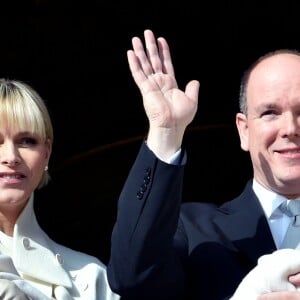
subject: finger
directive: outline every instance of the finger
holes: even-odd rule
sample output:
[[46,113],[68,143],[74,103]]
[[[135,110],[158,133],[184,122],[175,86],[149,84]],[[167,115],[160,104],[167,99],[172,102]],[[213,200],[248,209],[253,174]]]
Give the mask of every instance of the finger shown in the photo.
[[174,77],[175,77],[174,69],[173,66],[170,52],[168,44],[165,38],[161,37],[159,38],[158,39],[158,45],[159,49],[160,59],[162,63],[162,71]]
[[284,299],[291,299],[289,300],[296,299],[294,300],[299,299],[300,295],[299,292],[291,291],[292,292],[286,291],[282,292],[271,292],[264,294],[261,295],[257,297],[257,300],[268,300],[275,299],[273,300]]
[[138,37],[134,37],[133,39],[132,37],[132,42],[133,50],[135,55],[139,61],[139,63],[140,67],[146,76],[153,74],[152,65],[151,67],[151,62],[149,61],[144,48],[142,41]]
[[162,72],[162,64],[158,50],[157,42],[153,33],[151,30],[145,30],[144,33],[145,43],[147,51],[147,55],[149,60],[150,61],[153,72],[156,73]]
[[138,58],[133,50],[128,50],[127,53],[127,57],[129,65],[130,70],[133,77],[135,81],[139,88],[141,88],[142,83],[146,80],[146,76],[141,66],[139,58]]
[[300,284],[300,273],[299,273],[289,276],[289,281],[296,286],[298,286],[299,288]]

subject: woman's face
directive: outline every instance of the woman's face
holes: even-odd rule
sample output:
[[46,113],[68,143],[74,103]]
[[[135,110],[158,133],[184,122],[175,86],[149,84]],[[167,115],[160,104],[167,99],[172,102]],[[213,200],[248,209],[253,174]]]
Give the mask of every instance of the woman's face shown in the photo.
[[36,136],[28,132],[12,131],[10,129],[0,127],[0,208],[5,207],[24,207],[30,196],[38,185],[48,163],[51,152],[51,143],[42,141]]

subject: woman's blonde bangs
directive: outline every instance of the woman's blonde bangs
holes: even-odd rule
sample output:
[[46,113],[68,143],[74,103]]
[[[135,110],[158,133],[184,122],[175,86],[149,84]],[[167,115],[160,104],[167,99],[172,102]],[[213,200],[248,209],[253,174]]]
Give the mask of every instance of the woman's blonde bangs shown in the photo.
[[39,96],[26,85],[15,81],[14,84],[2,85],[0,89],[0,128],[6,126],[15,131],[20,131],[29,132],[39,137],[43,141],[49,140],[53,141],[53,130],[49,115],[47,110]]

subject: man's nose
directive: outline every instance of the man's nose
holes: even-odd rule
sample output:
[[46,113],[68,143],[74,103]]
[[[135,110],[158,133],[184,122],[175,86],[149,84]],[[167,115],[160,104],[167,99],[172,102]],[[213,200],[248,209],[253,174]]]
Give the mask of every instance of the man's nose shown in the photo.
[[283,129],[282,134],[283,132],[283,136],[293,137],[294,136],[300,136],[300,117],[298,114],[297,116],[291,115],[287,115],[284,119],[282,129]]

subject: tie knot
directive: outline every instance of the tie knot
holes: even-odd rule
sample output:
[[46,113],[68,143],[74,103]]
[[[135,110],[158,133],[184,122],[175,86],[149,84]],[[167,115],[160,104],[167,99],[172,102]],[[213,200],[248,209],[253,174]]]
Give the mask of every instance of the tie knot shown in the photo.
[[286,201],[281,204],[280,207],[281,211],[290,217],[295,217],[293,224],[295,226],[299,226],[300,224],[300,200],[291,200],[288,202]]
[[300,215],[300,200],[291,200],[288,202],[284,202],[280,207],[281,210],[289,216],[295,216]]

